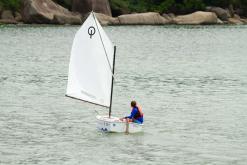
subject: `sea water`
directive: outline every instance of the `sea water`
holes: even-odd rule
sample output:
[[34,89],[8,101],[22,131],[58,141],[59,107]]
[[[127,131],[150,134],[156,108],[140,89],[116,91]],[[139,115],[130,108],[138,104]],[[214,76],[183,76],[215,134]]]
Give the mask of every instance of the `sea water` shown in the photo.
[[130,101],[135,100],[143,108],[145,124],[143,133],[124,135],[126,134],[109,134],[96,131],[96,112],[104,115],[108,115],[108,109],[75,100],[65,97],[70,51],[74,36],[80,26],[0,26],[0,164],[50,164],[54,165],[69,164],[102,165],[119,164],[157,164],[181,165],[185,164],[198,165],[212,164],[223,165],[245,165],[247,161],[247,26],[120,26],[104,27],[106,32],[117,47],[112,115],[122,117],[130,113]]

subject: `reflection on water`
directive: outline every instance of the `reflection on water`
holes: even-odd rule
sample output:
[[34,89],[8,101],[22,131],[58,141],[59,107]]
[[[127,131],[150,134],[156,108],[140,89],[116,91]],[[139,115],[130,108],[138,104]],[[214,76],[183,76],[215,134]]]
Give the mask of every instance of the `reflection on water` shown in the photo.
[[113,115],[123,116],[130,112],[129,103],[132,99],[136,99],[142,106],[145,114],[145,128],[143,133],[133,135],[115,134],[106,134],[95,130],[95,110],[103,114],[108,114],[106,109],[64,97],[66,86],[70,50],[74,34],[79,27],[75,26],[28,27],[2,26],[0,30],[0,149],[0,164],[128,164],[223,164],[244,164],[247,160],[247,132],[246,128],[247,122],[247,64],[246,48],[247,30],[246,26],[125,26],[104,27],[117,46],[116,67],[116,79],[114,88],[113,109]]

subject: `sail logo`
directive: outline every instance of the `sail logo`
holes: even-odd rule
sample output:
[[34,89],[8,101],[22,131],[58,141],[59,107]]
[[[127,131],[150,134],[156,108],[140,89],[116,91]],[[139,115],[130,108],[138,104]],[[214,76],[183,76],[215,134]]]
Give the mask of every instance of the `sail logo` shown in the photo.
[[94,27],[92,26],[91,25],[88,29],[88,33],[90,37],[91,40],[92,38],[92,37],[95,33],[96,31]]

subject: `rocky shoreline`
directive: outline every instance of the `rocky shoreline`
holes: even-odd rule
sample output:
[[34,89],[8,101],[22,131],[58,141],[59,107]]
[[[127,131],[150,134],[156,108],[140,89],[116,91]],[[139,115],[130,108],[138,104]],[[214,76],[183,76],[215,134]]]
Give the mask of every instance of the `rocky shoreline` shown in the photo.
[[24,0],[22,7],[20,12],[13,12],[9,10],[4,10],[0,8],[0,24],[55,24],[62,25],[66,24],[73,25],[78,25],[82,24],[89,11],[93,10],[96,11],[96,15],[99,20],[101,24],[106,25],[220,25],[225,24],[232,25],[238,25],[247,24],[247,19],[241,17],[232,11],[218,7],[207,7],[205,11],[198,11],[190,14],[184,15],[177,15],[170,13],[168,14],[164,13],[162,14],[154,12],[140,13],[124,14],[116,17],[112,17],[109,7],[108,1],[105,1],[105,4],[99,4],[102,6],[108,6],[101,10],[99,6],[98,8],[89,8],[80,12],[77,5],[77,12],[72,12],[65,8],[59,5],[51,0]]

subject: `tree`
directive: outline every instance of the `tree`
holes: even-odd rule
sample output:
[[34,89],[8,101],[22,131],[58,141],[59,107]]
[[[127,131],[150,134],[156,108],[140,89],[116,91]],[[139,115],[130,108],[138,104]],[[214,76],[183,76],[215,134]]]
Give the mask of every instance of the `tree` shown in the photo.
[[21,4],[20,0],[0,0],[0,6],[1,6],[6,9],[8,9],[14,11],[18,10],[20,7],[20,2]]

